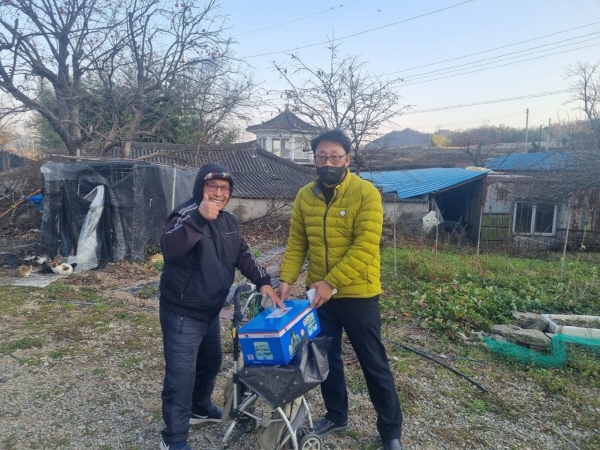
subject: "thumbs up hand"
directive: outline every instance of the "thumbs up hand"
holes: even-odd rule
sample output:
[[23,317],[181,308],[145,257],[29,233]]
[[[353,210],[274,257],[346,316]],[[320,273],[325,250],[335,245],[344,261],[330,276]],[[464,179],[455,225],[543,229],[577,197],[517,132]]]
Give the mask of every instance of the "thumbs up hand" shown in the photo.
[[209,200],[208,195],[204,192],[203,199],[198,208],[201,215],[207,220],[214,220],[218,217],[219,209],[216,203]]

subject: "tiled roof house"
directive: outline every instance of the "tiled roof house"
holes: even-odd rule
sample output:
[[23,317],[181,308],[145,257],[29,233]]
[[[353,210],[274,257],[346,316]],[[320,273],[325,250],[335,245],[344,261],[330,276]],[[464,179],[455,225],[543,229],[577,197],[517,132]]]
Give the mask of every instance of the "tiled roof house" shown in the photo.
[[[293,200],[299,189],[317,176],[314,169],[302,166],[274,155],[258,147],[255,141],[250,142],[219,146],[212,146],[202,147],[172,144],[150,143],[133,143],[130,158],[169,165],[185,166],[196,169],[207,163],[219,163],[228,166],[233,172],[235,180],[235,187],[232,198],[255,199],[270,199]],[[120,157],[120,147],[113,150],[113,156]]]
[[319,128],[302,120],[289,110],[287,106],[282,112],[271,119],[260,124],[248,126],[246,131],[253,133],[257,136],[257,144],[262,148],[268,152],[286,159],[299,163],[312,163],[312,155],[310,151],[310,141],[319,134],[320,130]]

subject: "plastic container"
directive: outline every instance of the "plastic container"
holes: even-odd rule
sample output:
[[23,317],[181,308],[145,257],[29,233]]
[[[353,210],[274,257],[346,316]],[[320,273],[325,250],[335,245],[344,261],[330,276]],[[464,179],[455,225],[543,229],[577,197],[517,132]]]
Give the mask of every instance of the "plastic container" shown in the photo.
[[320,331],[320,327],[316,311],[311,307],[308,299],[289,300],[285,302],[285,308],[269,309],[264,311],[239,329],[238,334],[245,364],[250,365],[285,365],[289,363],[295,354],[304,336],[307,336],[309,340],[317,336]]

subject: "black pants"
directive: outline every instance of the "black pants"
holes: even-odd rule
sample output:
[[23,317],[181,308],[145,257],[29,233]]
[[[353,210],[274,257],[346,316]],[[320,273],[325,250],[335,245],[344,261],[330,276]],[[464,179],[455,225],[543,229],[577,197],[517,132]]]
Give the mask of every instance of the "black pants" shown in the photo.
[[165,375],[162,396],[162,410],[165,427],[162,432],[164,442],[168,444],[188,440],[190,412],[206,416],[213,405],[211,397],[222,360],[219,316],[206,322],[170,311],[160,306],[160,321],[163,334],[163,341],[165,364]]
[[395,387],[393,376],[390,369],[385,348],[381,340],[381,321],[378,297],[363,299],[332,299],[317,309],[321,330],[320,336],[332,336],[332,343],[328,354],[330,369],[328,377],[321,385],[321,390],[327,411],[326,418],[336,423],[342,423],[348,420],[348,396],[341,353],[342,329],[345,331],[353,347],[364,374],[371,401],[378,415],[377,428],[382,439],[387,440],[401,437],[402,413]]

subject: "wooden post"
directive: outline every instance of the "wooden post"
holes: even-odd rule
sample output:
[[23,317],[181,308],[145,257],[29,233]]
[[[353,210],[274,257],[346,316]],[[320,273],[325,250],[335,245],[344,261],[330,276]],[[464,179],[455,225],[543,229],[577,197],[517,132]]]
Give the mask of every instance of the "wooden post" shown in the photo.
[[566,255],[566,251],[567,247],[570,224],[572,211],[569,208],[569,212],[567,226],[566,231],[565,240],[563,248],[563,253],[561,261],[561,266],[560,273],[563,274],[564,272],[564,266]]

